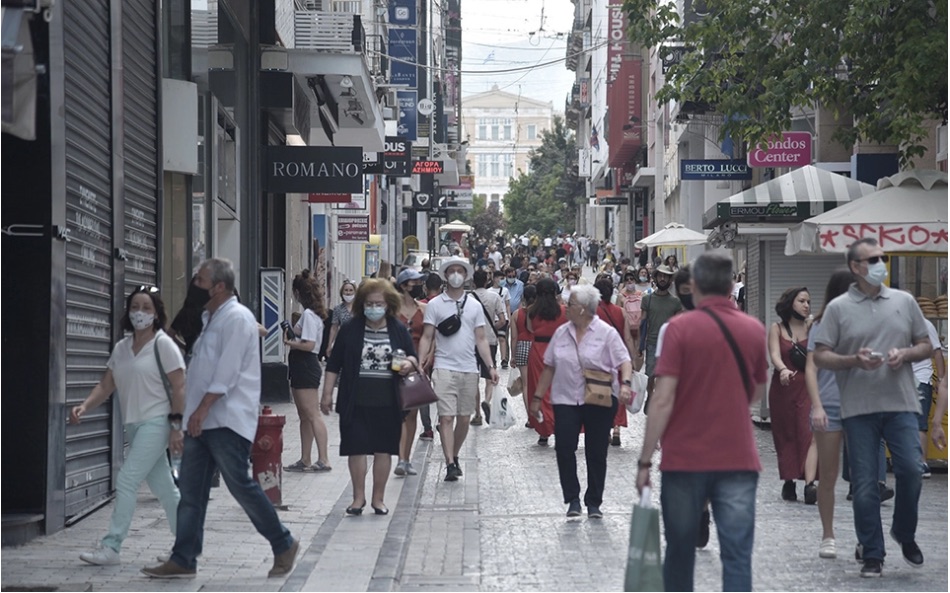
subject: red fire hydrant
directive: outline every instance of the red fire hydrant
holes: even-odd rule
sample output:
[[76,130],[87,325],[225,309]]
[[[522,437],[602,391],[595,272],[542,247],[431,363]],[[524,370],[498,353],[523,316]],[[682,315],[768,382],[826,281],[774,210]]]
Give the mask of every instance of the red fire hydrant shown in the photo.
[[286,421],[285,416],[274,414],[269,406],[264,405],[260,414],[257,430],[251,453],[253,473],[255,478],[259,483],[262,489],[274,506],[282,506],[282,450],[283,446],[282,431]]

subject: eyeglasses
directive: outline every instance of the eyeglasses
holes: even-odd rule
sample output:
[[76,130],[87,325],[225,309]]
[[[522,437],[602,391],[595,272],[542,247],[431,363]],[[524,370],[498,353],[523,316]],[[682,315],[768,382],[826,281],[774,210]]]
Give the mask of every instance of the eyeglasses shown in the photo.
[[133,290],[132,294],[145,293],[155,294],[159,292],[159,288],[155,286],[143,285],[139,285]]
[[882,255],[880,256],[873,256],[863,259],[857,259],[853,261],[860,262],[866,262],[870,264],[875,264],[879,262],[879,261],[885,263],[885,264],[889,262],[889,255]]

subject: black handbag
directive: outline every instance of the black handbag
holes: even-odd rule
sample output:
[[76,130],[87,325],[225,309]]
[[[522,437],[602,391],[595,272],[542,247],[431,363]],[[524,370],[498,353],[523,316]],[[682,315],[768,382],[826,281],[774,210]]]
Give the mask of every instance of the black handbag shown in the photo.
[[444,336],[451,336],[458,332],[462,325],[462,315],[464,311],[464,307],[467,300],[467,293],[461,302],[456,302],[457,313],[445,319],[436,326],[437,331]]
[[438,402],[438,397],[433,388],[429,379],[423,372],[417,371],[412,371],[400,379],[400,385],[399,389],[402,409],[404,411],[408,411],[426,406]]
[[783,324],[788,332],[791,343],[792,344],[789,350],[789,356],[793,366],[800,371],[804,371],[805,369],[807,358],[807,352],[799,343],[795,341],[789,326],[787,324]]

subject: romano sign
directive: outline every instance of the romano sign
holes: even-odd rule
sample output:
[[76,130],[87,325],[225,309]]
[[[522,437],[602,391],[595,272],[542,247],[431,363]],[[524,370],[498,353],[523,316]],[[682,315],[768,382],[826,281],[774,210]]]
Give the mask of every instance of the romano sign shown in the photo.
[[363,193],[363,151],[356,147],[268,146],[263,148],[263,172],[262,176],[263,190],[272,193],[323,193]]
[[748,180],[752,178],[751,170],[745,161],[741,160],[681,160],[681,180],[709,181],[728,180]]

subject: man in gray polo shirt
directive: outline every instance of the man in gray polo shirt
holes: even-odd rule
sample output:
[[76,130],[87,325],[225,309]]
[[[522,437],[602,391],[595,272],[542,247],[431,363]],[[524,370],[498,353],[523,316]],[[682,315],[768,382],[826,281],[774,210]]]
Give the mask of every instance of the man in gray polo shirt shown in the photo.
[[884,438],[890,451],[896,482],[895,508],[890,535],[901,547],[903,557],[911,567],[923,566],[923,556],[915,541],[922,478],[919,466],[921,451],[917,431],[917,415],[920,411],[912,364],[929,356],[931,348],[923,315],[912,295],[884,286],[888,258],[875,239],[865,238],[852,243],[847,255],[848,265],[856,280],[849,290],[828,305],[816,337],[815,363],[819,367],[834,370],[841,395],[841,416],[846,439],[853,491],[854,523],[858,542],[857,557],[863,561],[861,577],[880,577],[885,552],[877,473],[879,442]]
[[[490,371],[490,382],[497,384],[498,376],[493,363],[486,335],[486,321],[481,305],[473,298],[469,298],[463,287],[465,281],[472,276],[472,267],[467,260],[457,257],[444,259],[440,269],[440,276],[446,279],[447,285],[444,292],[428,301],[425,313],[423,333],[418,350],[422,355],[422,366],[427,367],[432,361],[434,387],[439,397],[437,404],[440,436],[446,463],[446,481],[456,481],[463,475],[457,457],[469,431],[470,417],[476,412],[479,374],[475,359],[476,351]],[[434,363],[430,353],[435,340]]]

